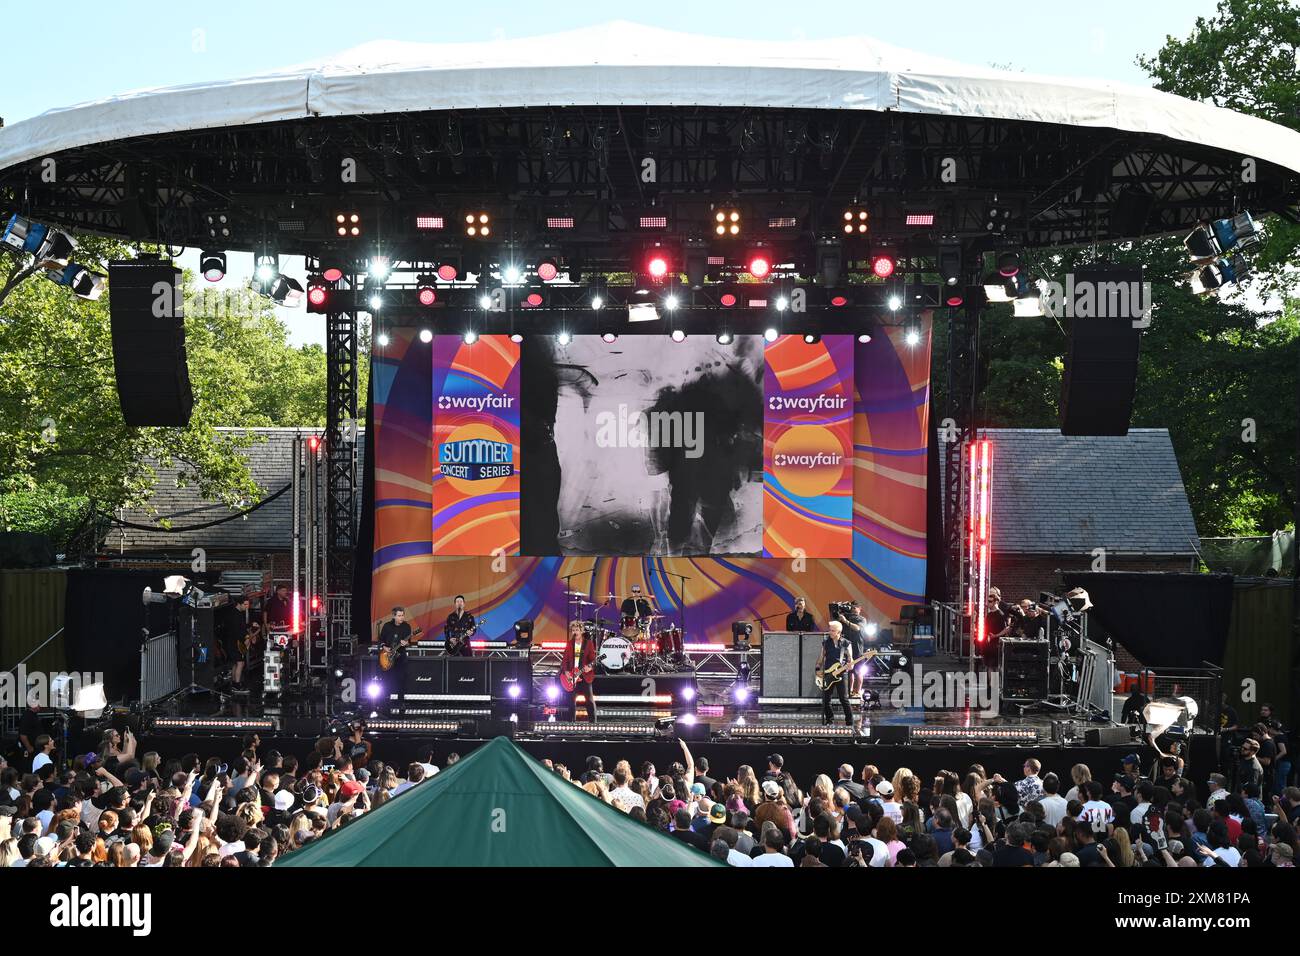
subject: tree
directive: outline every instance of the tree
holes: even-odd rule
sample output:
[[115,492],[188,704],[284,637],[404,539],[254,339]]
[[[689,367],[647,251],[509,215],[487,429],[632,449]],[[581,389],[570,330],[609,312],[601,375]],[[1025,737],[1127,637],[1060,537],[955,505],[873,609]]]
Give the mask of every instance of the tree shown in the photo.
[[[221,427],[321,424],[324,413],[325,361],[320,347],[292,348],[268,301],[249,294],[218,297],[194,294],[193,277],[187,276],[186,340],[189,372],[195,398],[193,417],[185,428],[132,428],[123,421],[116,393],[108,306],[111,289],[100,300],[86,301],[39,277],[29,262],[0,256],[0,447],[7,451],[0,463],[0,529],[67,531],[70,509],[101,512],[145,502],[158,478],[153,463],[180,465],[184,481],[194,481],[206,497],[234,506],[257,501],[268,491],[255,485],[238,450],[254,441],[252,435],[217,431]],[[81,239],[76,261],[101,271],[108,259],[130,254],[122,244],[94,238]]]

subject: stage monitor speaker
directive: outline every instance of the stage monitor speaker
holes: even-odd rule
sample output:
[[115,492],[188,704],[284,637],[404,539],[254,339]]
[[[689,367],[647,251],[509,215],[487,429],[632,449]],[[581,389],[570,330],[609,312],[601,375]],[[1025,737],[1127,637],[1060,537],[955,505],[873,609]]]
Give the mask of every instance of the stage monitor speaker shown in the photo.
[[801,638],[798,632],[771,631],[763,635],[762,649],[761,696],[776,698],[793,698],[801,696],[799,675]]
[[[1143,309],[1150,306],[1145,295],[1141,268],[1097,267],[1079,269],[1074,274],[1074,300],[1065,304],[1072,312],[1060,405],[1061,433],[1073,436],[1124,436],[1128,432],[1136,388],[1140,331],[1134,324]],[[1093,291],[1090,315],[1080,315],[1086,300],[1081,297],[1087,288]]]
[[1126,746],[1132,742],[1132,735],[1129,727],[1125,726],[1109,727],[1087,728],[1084,733],[1084,741],[1086,746],[1097,747],[1115,747]]
[[868,723],[861,733],[860,738],[864,743],[871,745],[906,745],[910,743],[910,727],[906,725],[886,725],[872,726]]
[[513,739],[518,728],[516,722],[506,719],[481,719],[461,720],[460,736],[476,739],[490,739],[496,737],[505,737]]
[[678,720],[675,724],[675,735],[679,740],[696,741],[710,741],[712,729],[710,724],[701,722],[693,724],[685,724]]
[[127,426],[184,426],[189,422],[194,401],[189,378],[185,342],[182,272],[169,261],[140,259],[109,262],[109,293],[111,332],[115,373],[121,409]]

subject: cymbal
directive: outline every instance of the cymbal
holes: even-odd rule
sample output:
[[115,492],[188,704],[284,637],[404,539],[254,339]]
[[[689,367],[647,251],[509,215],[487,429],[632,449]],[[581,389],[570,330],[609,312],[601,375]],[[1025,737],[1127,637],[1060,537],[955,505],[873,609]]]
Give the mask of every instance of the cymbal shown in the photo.
[[579,599],[571,602],[578,606],[595,606],[594,602]]
[[574,590],[570,591],[564,591],[563,594],[569,597],[585,597],[587,592],[582,592]]

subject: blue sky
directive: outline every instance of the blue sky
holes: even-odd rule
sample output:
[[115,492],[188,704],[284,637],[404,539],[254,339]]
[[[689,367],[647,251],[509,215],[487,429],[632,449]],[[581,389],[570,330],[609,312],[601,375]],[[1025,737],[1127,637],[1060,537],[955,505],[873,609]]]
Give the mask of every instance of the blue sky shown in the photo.
[[[322,57],[376,39],[436,42],[480,41],[541,35],[621,19],[692,33],[769,40],[869,35],[894,45],[976,64],[1148,85],[1146,75],[1133,63],[1138,54],[1155,54],[1167,35],[1188,36],[1197,17],[1213,14],[1215,0],[1036,0],[1023,4],[970,3],[959,0],[823,2],[676,3],[514,2],[456,4],[407,0],[317,0],[310,4],[253,0],[160,4],[153,0],[65,0],[54,15],[49,7],[32,3],[7,3],[3,18],[5,36],[19,41],[21,59],[48,67],[25,74],[36,81],[0,85],[0,115],[8,125],[50,109],[140,88],[246,76]],[[318,316],[285,315],[295,342],[323,340]],[[232,274],[243,267],[232,260]]]

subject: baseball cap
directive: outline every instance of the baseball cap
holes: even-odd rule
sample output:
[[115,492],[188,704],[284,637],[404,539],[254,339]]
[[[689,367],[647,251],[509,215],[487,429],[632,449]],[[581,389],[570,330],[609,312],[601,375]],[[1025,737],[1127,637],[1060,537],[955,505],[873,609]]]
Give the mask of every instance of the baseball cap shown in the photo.
[[1136,765],[1140,763],[1140,758],[1138,754],[1134,753],[1130,753],[1122,759],[1122,764],[1126,766],[1132,764]]
[[44,857],[50,855],[54,850],[57,845],[55,838],[47,835],[39,838],[35,844],[34,852],[36,856]]
[[134,789],[149,776],[144,771],[138,768],[133,768],[126,773],[124,781],[126,785],[129,789]]
[[712,805],[709,814],[710,823],[721,824],[726,824],[726,809],[722,804],[716,803]]
[[881,795],[887,797],[892,796],[894,792],[894,789],[889,781],[883,781],[874,789]]
[[1133,776],[1125,774],[1116,774],[1114,778],[1115,782],[1119,783],[1127,789],[1131,791],[1137,787],[1137,781]]
[[358,768],[355,773],[356,779],[360,782],[364,784],[369,782],[371,776],[369,770],[365,768]]
[[691,789],[691,793],[697,796],[705,794],[706,790],[703,784],[697,782],[692,785]]
[[777,797],[780,793],[780,786],[774,781],[764,781],[762,785],[762,790],[765,795],[771,798]]
[[784,761],[782,756],[778,753],[774,753],[767,756],[767,762],[779,768],[783,767]]
[[293,805],[295,799],[293,794],[289,791],[285,790],[275,792],[274,801],[275,810],[283,812],[288,811]]
[[345,781],[340,787],[338,793],[340,800],[346,800],[353,796],[364,792],[364,786],[356,781]]

